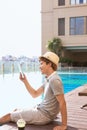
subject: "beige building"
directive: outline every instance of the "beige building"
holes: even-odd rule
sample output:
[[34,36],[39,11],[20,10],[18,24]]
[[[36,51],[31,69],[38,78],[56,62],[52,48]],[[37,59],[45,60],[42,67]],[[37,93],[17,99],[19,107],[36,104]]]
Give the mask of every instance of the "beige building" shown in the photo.
[[80,65],[84,65],[87,66],[87,0],[42,0],[42,5],[41,9],[42,19],[42,53],[46,52],[47,51],[46,44],[47,44],[49,40],[54,39],[52,38],[56,37],[60,38],[65,49],[64,54],[65,57],[70,58],[74,61],[77,62],[79,62]]

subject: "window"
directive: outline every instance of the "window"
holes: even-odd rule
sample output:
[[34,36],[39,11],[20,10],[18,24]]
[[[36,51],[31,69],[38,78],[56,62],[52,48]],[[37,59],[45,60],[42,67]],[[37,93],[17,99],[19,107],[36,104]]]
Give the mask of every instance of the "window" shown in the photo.
[[84,3],[84,0],[79,0],[80,4]]
[[87,17],[72,17],[74,18],[70,18],[70,35],[82,35],[87,34]]
[[58,6],[62,6],[65,5],[65,0],[58,0]]
[[71,5],[79,4],[83,4],[87,3],[87,0],[70,0]]
[[65,18],[59,18],[58,21],[58,35],[65,35]]

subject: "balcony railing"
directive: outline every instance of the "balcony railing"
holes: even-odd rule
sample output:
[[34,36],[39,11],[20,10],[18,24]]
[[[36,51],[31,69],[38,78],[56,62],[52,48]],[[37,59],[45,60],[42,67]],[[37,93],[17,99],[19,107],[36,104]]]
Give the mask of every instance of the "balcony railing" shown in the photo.
[[[13,73],[11,74],[19,73],[19,69],[18,66],[19,62],[17,61],[4,61],[6,62],[1,61],[0,64],[0,75],[3,75],[4,77],[4,74],[10,74]],[[22,70],[22,71],[26,73],[27,71],[27,73],[30,72],[34,72],[39,71],[39,62],[37,61],[38,62],[34,61],[30,61],[28,62],[22,62],[20,63]],[[63,73],[83,73],[87,74],[87,67],[61,67],[61,65],[59,65],[58,70],[58,72]]]
[[19,63],[22,69],[23,72],[28,72],[35,71],[33,72],[38,71],[39,71],[39,62],[31,61],[32,62],[28,61],[30,62],[24,62],[18,63],[20,62],[18,61],[4,61],[6,62],[1,61],[0,64],[0,74],[5,75],[3,74],[8,74],[13,73],[11,74],[18,73],[19,72],[19,68],[18,65]]

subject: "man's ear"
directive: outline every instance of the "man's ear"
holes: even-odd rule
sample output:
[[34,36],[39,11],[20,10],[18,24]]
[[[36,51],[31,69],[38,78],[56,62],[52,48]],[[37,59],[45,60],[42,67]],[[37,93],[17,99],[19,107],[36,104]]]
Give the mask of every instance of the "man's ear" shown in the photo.
[[49,62],[50,67],[53,65],[51,64],[53,63]]

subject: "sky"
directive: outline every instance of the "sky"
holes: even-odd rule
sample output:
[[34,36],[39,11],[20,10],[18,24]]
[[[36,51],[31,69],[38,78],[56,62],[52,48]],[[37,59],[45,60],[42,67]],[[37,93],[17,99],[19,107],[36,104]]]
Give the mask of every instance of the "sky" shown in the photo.
[[41,0],[0,0],[0,58],[3,56],[10,55],[18,57],[23,56],[31,57],[35,56],[39,56],[41,53]]

